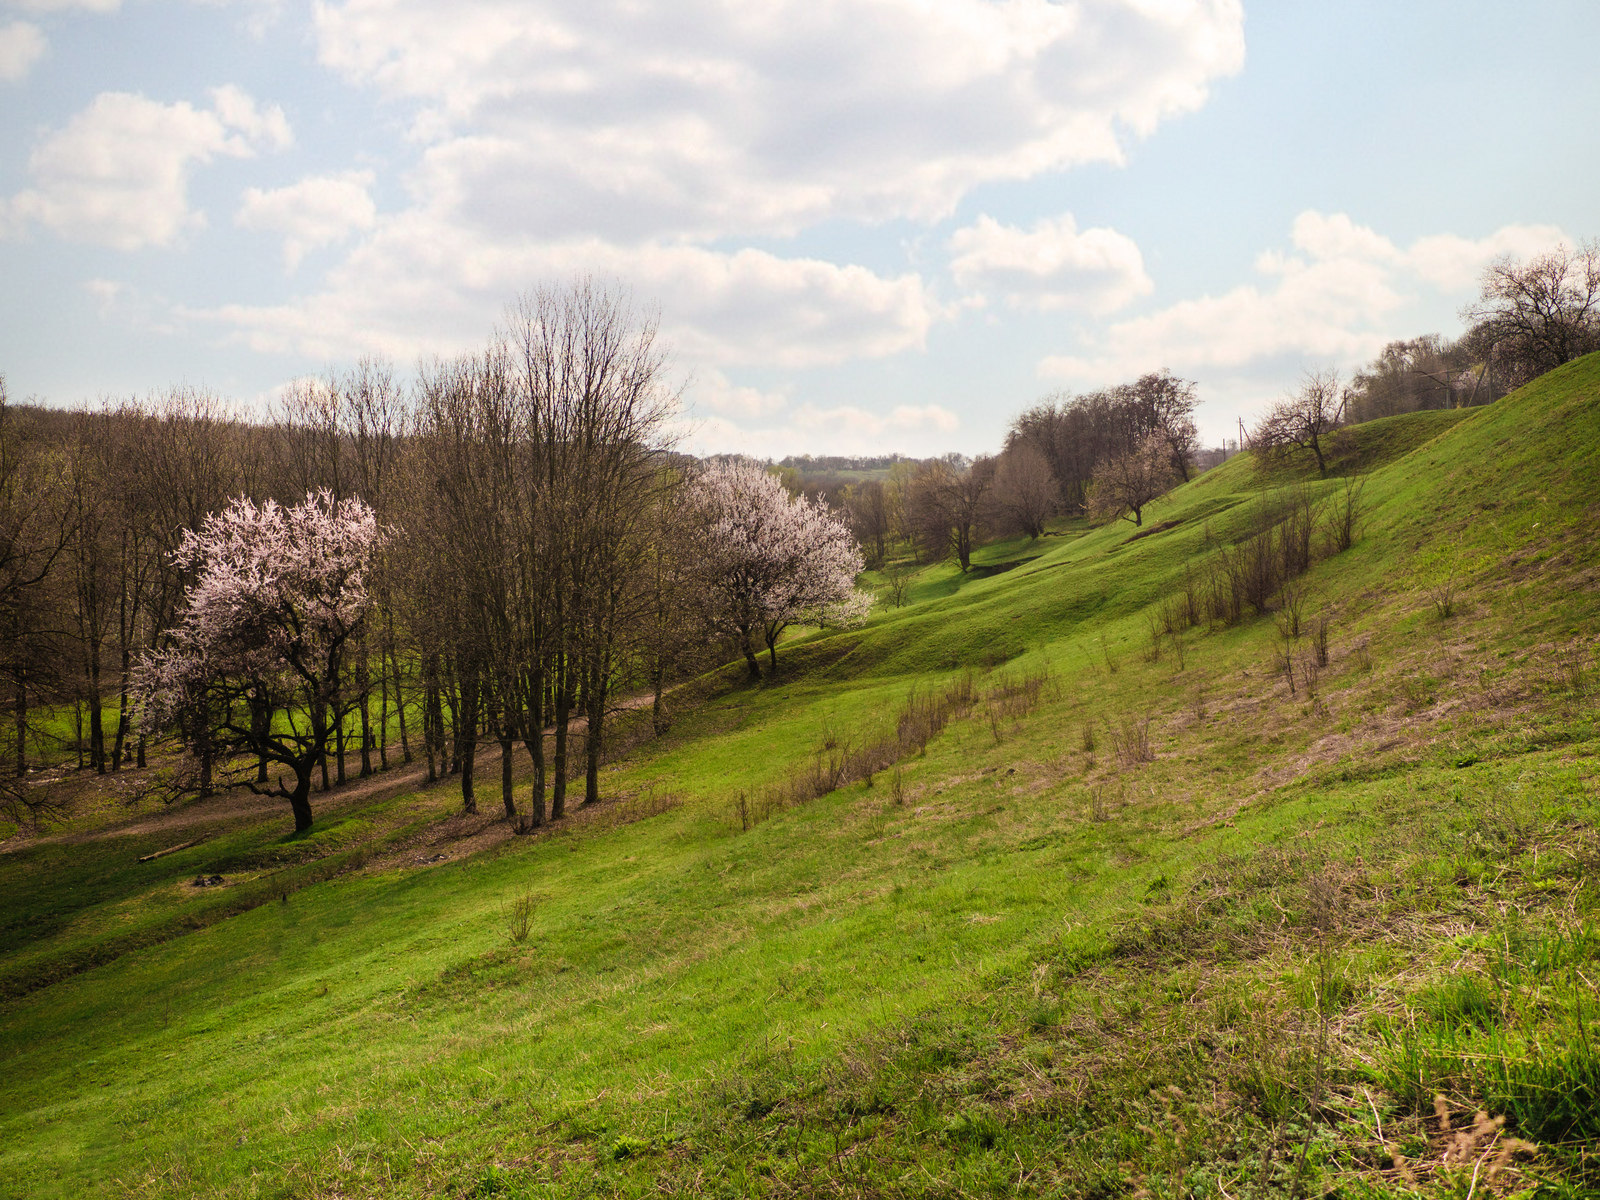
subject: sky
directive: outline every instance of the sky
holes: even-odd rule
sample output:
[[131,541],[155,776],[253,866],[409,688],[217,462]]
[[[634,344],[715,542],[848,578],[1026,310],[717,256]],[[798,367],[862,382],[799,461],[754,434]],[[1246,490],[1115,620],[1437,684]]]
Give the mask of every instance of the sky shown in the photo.
[[12,399],[78,406],[199,385],[261,413],[290,381],[384,355],[399,367],[480,347],[519,294],[592,276],[658,319],[687,449],[768,455],[993,452],[1014,415],[1048,395],[1080,393],[1165,368],[1197,383],[1202,440],[1227,438],[1312,369],[1354,370],[1394,338],[1456,333],[1485,263],[1600,236],[1600,6],[1589,0],[1258,3],[1224,0],[731,0],[0,0],[0,368]]

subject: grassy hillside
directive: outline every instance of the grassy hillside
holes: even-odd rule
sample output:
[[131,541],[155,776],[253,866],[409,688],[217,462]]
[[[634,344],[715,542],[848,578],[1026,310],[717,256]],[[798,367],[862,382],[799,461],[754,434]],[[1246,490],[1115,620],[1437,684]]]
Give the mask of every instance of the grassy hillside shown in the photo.
[[[0,1195],[301,1196],[811,1195],[926,1196],[1590,1195],[1600,1188],[1600,1035],[1596,730],[1600,355],[1484,409],[1374,421],[1331,479],[1239,456],[1155,505],[1146,522],[984,548],[973,573],[929,567],[903,608],[786,646],[778,681],[723,691],[606,775],[607,803],[552,834],[426,865],[407,839],[451,806],[448,791],[353,801],[329,814],[320,858],[284,836],[286,814],[220,816],[213,841],[144,865],[150,834],[21,848],[0,857],[6,923],[0,977],[31,981],[0,1008]],[[1161,611],[1304,495],[1325,524],[1359,480],[1355,544],[1318,559],[1265,613],[1166,630]],[[949,722],[919,753],[804,804],[796,787],[944,697]],[[230,881],[199,900],[187,880],[213,870]],[[270,871],[303,871],[269,903]],[[1326,665],[1317,666],[1314,627],[1326,620]]]

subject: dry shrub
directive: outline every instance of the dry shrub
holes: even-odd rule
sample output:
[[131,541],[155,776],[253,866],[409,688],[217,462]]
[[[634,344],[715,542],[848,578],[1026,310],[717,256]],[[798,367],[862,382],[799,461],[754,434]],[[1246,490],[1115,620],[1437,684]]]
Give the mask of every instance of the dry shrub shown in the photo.
[[[970,670],[952,680],[942,691],[921,691],[914,687],[897,717],[893,734],[862,743],[834,729],[831,719],[825,720],[822,736],[808,766],[785,784],[771,786],[752,797],[742,791],[732,805],[732,817],[742,832],[778,813],[811,802],[852,782],[864,781],[923,749],[955,717],[967,714],[979,699],[973,674]],[[892,780],[896,804],[904,804],[904,787],[897,768]],[[1006,684],[988,695],[991,703],[1006,693]],[[1035,700],[1046,678],[1045,673],[1034,690]],[[1029,694],[1026,679],[1019,687],[1021,695]]]
[[526,892],[513,899],[506,913],[508,936],[514,944],[521,944],[527,940],[530,934],[532,918],[536,908],[536,899],[532,894]]
[[1155,756],[1150,741],[1151,718],[1147,716],[1141,719],[1124,717],[1115,725],[1108,724],[1108,735],[1114,756],[1122,767],[1132,767],[1140,764],[1154,761]]

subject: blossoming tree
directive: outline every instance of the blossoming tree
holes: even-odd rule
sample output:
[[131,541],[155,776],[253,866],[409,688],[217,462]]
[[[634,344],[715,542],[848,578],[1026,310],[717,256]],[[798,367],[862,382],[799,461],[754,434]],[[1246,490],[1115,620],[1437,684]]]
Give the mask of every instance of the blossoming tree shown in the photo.
[[754,639],[759,634],[767,648],[773,673],[777,668],[776,646],[782,631],[794,622],[845,625],[861,620],[871,607],[872,597],[854,586],[864,563],[846,524],[822,501],[790,496],[777,478],[751,463],[714,464],[698,476],[691,492],[702,518],[698,571],[712,627],[735,638],[744,653],[752,681],[762,678]]
[[[375,556],[387,536],[369,507],[358,499],[336,500],[325,489],[286,509],[270,500],[259,507],[243,496],[205,521],[199,532],[187,531],[173,559],[182,567],[197,572],[167,649],[145,656],[137,680],[143,723],[152,730],[179,727],[191,741],[203,741],[224,761],[251,754],[263,769],[256,779],[238,781],[256,793],[288,799],[298,832],[310,828],[313,819],[309,799],[313,768],[322,760],[333,733],[360,702],[355,680],[360,634],[374,606],[369,581]],[[293,772],[292,788],[283,778],[264,786],[269,763]]]

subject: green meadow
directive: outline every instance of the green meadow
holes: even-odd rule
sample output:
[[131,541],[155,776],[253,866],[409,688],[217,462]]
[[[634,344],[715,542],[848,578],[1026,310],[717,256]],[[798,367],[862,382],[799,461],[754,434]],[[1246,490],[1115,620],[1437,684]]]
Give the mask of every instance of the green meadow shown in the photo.
[[[862,629],[816,631],[781,645],[777,678],[746,685],[741,664],[677,693],[674,728],[607,765],[603,802],[544,833],[429,862],[421,845],[460,805],[453,784],[314,797],[318,824],[297,839],[286,806],[194,808],[187,826],[74,827],[0,853],[0,1196],[835,1196],[936,1197],[1585,1196],[1600,1194],[1600,759],[1600,356],[1589,356],[1486,408],[1395,417],[1346,430],[1328,474],[1239,455],[1150,506],[1143,527],[1063,522],[1046,538],[985,545],[968,571],[928,565]],[[1220,570],[1299,511],[1312,519],[1310,566],[1226,619],[1205,609]],[[917,706],[939,705],[941,726],[920,746],[902,734]],[[144,864],[137,858],[193,838],[200,843]],[[892,743],[893,762],[858,753]]]

